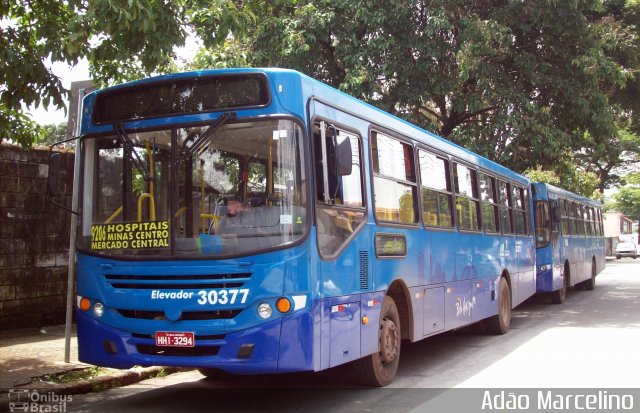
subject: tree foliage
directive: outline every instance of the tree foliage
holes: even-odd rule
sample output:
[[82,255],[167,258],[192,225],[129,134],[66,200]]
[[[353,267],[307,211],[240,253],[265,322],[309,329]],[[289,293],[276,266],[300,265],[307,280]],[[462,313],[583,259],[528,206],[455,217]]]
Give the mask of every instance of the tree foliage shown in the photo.
[[564,171],[561,177],[556,172],[549,170],[543,170],[540,165],[534,169],[528,169],[523,173],[533,182],[544,182],[559,187],[586,197],[601,201],[604,201],[604,195],[598,190],[599,180],[597,175],[591,172],[585,172],[575,168]]
[[44,135],[23,112],[27,106],[52,105],[64,109],[67,90],[63,88],[60,80],[49,68],[48,62],[62,62],[75,65],[82,56],[88,59],[92,76],[98,85],[115,83],[165,71],[172,67],[172,55],[174,47],[184,43],[190,16],[197,10],[207,7],[216,8],[203,0],[10,0],[0,4],[0,138],[11,139],[28,147],[35,141],[34,134],[40,137]]
[[67,122],[62,122],[57,124],[47,124],[42,126],[44,133],[43,137],[36,142],[39,144],[48,145],[65,140],[67,138],[66,134],[67,130]]
[[[618,192],[613,197],[613,209],[623,213],[640,224],[640,172],[634,172],[622,177],[626,185],[620,187]],[[639,232],[637,241],[640,243],[640,232]]]
[[600,191],[620,181],[620,170],[639,163],[640,55],[640,2],[636,0],[507,1],[503,0],[275,0],[65,0],[11,0],[0,5],[0,136],[28,145],[41,134],[23,113],[24,106],[51,103],[63,107],[65,92],[58,78],[48,70],[45,60],[73,63],[86,56],[97,84],[109,84],[176,69],[172,54],[175,46],[183,44],[187,32],[198,37],[204,46],[188,69],[240,66],[277,66],[297,69],[518,171],[539,167],[555,172],[564,185],[577,170],[598,175]]
[[624,177],[626,185],[620,187],[618,192],[613,196],[614,202],[613,207],[620,212],[621,212],[635,220],[640,221],[640,172],[635,172]]
[[194,67],[219,66],[230,60],[237,64],[255,66],[277,66],[297,69],[519,171],[540,166],[560,173],[580,155],[580,169],[598,174],[601,190],[615,182],[625,134],[621,130],[635,131],[637,127],[640,38],[637,24],[640,6],[636,1],[613,0],[602,3],[596,0],[553,2],[539,0],[511,2],[496,0],[349,1],[345,0],[306,1],[300,0],[269,2],[234,1],[238,14],[262,18],[245,20],[244,36],[231,37],[220,48],[211,48],[201,53]]

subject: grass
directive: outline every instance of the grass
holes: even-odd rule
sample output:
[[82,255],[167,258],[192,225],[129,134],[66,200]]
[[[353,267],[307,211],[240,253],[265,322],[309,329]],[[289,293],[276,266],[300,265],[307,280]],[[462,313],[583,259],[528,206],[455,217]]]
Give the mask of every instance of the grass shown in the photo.
[[106,374],[111,370],[109,369],[96,366],[81,369],[77,369],[59,373],[45,375],[33,378],[33,381],[38,382],[44,382],[64,384],[84,380],[89,380],[98,376]]

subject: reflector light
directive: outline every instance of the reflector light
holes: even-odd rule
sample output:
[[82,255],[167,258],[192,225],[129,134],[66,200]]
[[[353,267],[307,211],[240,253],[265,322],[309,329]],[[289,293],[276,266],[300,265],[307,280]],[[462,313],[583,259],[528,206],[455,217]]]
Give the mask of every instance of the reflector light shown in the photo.
[[287,298],[281,297],[283,298],[278,299],[276,303],[276,307],[281,313],[285,313],[289,312],[291,308],[291,304],[289,300]]
[[86,311],[85,312],[89,310],[91,306],[89,299],[83,297],[83,298],[80,299],[79,303],[79,307],[82,311]]

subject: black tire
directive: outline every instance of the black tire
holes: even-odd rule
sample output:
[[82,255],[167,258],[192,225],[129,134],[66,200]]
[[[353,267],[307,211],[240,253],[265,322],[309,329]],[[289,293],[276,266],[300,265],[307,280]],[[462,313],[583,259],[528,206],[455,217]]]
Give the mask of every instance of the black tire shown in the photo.
[[592,261],[591,278],[583,282],[583,286],[585,290],[590,291],[591,291],[595,290],[596,280],[596,269],[595,262]]
[[498,314],[486,320],[485,325],[490,334],[502,335],[507,333],[510,327],[512,304],[511,292],[506,280],[503,276],[499,281],[498,296]]
[[619,259],[617,260],[621,259],[621,256],[616,256],[616,259]]
[[563,287],[557,290],[550,293],[551,302],[554,304],[562,304],[565,302],[566,298],[566,294],[568,286],[568,280],[567,275],[569,274],[564,274],[563,279]]
[[378,338],[379,342],[379,351],[360,359],[355,362],[355,372],[357,376],[357,380],[363,385],[370,387],[383,387],[391,383],[395,377],[399,362],[401,346],[401,327],[399,314],[394,300],[389,296],[385,296],[383,302],[380,315],[379,332]]

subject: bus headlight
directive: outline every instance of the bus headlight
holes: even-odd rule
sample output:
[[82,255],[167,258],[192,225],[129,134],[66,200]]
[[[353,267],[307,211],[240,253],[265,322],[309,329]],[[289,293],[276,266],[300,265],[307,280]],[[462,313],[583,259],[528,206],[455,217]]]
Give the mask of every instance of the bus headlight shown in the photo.
[[538,267],[538,271],[541,272],[545,272],[543,271],[549,270],[551,269],[551,265],[549,264],[545,265],[542,265]]
[[271,306],[267,303],[263,303],[258,306],[258,314],[260,318],[264,319],[268,319],[272,316],[273,310]]
[[97,317],[102,317],[104,313],[104,307],[102,303],[98,302],[99,303],[94,304],[93,309],[94,315]]

